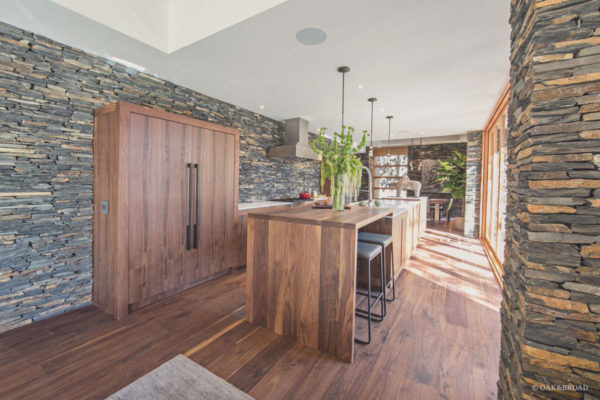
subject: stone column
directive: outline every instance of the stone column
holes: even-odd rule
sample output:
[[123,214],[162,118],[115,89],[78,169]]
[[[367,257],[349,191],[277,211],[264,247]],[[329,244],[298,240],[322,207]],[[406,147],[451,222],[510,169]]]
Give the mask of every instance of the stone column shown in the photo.
[[481,163],[482,141],[482,131],[471,131],[467,133],[467,154],[466,177],[465,218],[464,235],[468,237],[479,238],[480,211],[481,191],[481,176],[482,168]]
[[[596,0],[511,0],[511,96],[509,106],[508,168],[508,195],[504,286],[502,309],[502,335],[499,392],[500,399],[562,398],[600,398],[600,214],[600,49],[600,2]],[[543,385],[587,385],[587,390],[561,392]],[[585,389],[585,387],[566,387],[562,389]]]

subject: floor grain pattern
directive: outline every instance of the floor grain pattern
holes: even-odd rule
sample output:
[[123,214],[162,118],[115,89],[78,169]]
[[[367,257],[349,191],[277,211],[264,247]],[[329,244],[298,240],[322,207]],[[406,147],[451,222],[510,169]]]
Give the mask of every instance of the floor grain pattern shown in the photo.
[[[299,399],[316,398],[339,399],[495,399],[500,341],[500,292],[479,242],[447,232],[427,229],[416,252],[396,282],[397,300],[388,304],[388,315],[382,323],[374,324],[373,341],[369,346],[355,345],[355,363],[345,364],[328,355],[295,343],[245,321],[245,272],[237,272],[166,299],[134,312],[125,320],[117,321],[97,308],[91,306],[0,334],[0,399],[101,399],[117,391],[176,355],[181,353],[258,399]],[[366,322],[358,318],[357,334],[365,336]]]

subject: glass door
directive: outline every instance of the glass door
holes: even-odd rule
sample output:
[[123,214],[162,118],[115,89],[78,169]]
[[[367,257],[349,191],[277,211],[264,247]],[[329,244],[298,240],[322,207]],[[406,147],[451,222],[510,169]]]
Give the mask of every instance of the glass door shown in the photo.
[[481,240],[492,263],[497,276],[500,280],[503,273],[505,230],[505,215],[507,195],[506,182],[506,141],[507,111],[509,95],[509,89],[507,85],[497,104],[483,132],[482,165],[482,186]]

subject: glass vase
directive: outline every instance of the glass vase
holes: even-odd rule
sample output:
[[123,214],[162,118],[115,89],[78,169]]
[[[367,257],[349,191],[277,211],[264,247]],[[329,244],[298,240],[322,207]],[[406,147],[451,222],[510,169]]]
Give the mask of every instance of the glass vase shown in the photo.
[[344,204],[345,188],[345,178],[343,174],[339,174],[332,177],[332,209],[335,211],[343,211],[345,203]]

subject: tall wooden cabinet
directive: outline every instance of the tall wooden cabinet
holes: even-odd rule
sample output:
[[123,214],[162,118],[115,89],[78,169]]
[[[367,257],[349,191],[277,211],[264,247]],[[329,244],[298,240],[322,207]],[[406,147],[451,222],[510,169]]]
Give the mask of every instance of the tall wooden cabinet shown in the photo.
[[132,310],[205,281],[229,271],[237,262],[233,249],[229,248],[234,241],[237,218],[239,136],[237,130],[151,108],[120,102],[99,109],[95,111],[94,165],[94,303],[119,319]]

